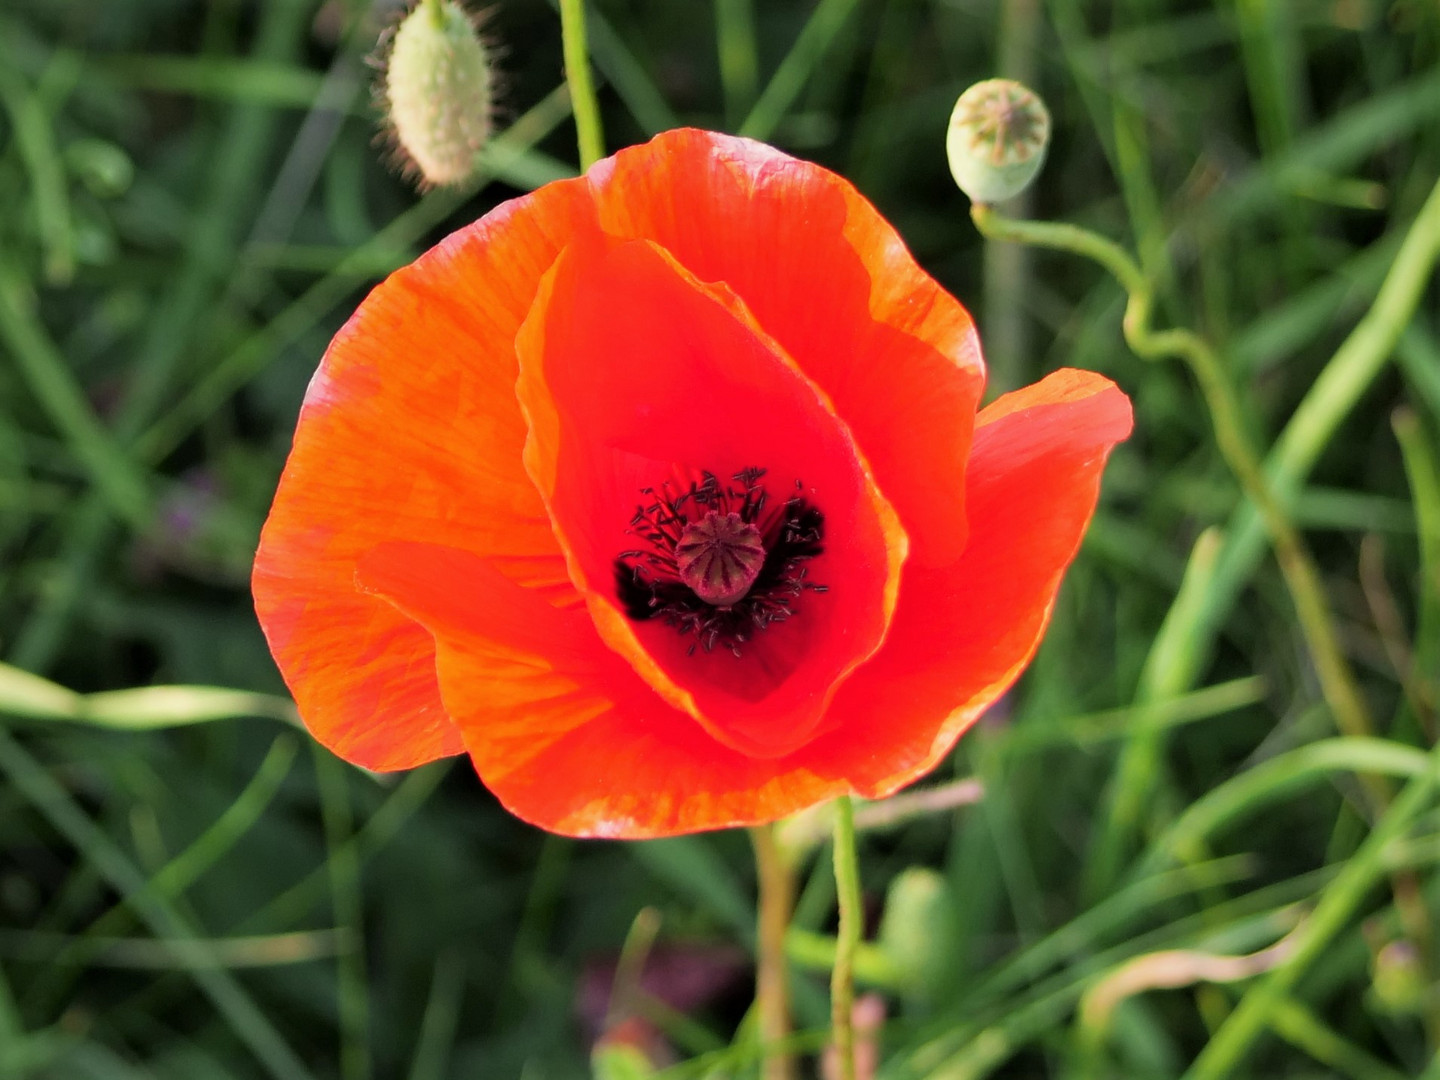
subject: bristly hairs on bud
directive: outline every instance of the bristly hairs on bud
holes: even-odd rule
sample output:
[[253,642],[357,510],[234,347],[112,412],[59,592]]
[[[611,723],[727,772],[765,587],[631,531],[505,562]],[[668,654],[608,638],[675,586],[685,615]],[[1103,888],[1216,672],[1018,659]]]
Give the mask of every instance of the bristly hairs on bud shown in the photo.
[[1044,103],[1035,93],[1016,81],[1004,79],[990,79],[971,86],[958,98],[951,116],[946,141],[947,156],[954,181],[973,202],[984,204],[1000,202],[1019,194],[1031,183],[1043,163],[1051,134],[1051,117]]
[[418,0],[382,35],[372,62],[381,72],[375,88],[376,101],[385,119],[380,139],[389,144],[392,165],[421,188],[461,185],[477,173],[481,153],[494,128],[497,79],[493,59],[495,48],[479,32],[484,15],[471,16],[458,0]]

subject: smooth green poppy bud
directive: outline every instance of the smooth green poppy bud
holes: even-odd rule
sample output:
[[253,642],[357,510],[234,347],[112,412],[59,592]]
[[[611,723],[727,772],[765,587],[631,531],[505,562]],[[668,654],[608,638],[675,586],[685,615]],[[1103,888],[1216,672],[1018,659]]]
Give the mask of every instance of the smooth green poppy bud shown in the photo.
[[889,886],[878,938],[879,946],[903,975],[907,995],[923,999],[932,997],[945,981],[955,952],[958,917],[953,894],[945,878],[933,870],[922,867],[911,867],[900,873]]
[[1383,1011],[1392,1015],[1417,1014],[1425,1009],[1430,993],[1421,960],[1414,946],[1404,941],[1391,941],[1378,951],[1372,961],[1371,1000]]
[[1023,191],[1037,174],[1043,162],[1051,133],[1051,117],[1041,98],[1020,83],[1004,79],[992,79],[973,85],[958,98],[950,119],[946,144],[951,173],[960,189],[975,203],[1001,202]]
[[594,1080],[648,1080],[655,1072],[649,1061],[641,1050],[631,1045],[617,1044],[602,1046],[595,1051],[591,1060]]
[[397,25],[385,64],[383,99],[403,172],[418,176],[425,186],[459,185],[475,174],[480,152],[492,132],[494,75],[487,51],[472,19],[455,0],[423,0]]

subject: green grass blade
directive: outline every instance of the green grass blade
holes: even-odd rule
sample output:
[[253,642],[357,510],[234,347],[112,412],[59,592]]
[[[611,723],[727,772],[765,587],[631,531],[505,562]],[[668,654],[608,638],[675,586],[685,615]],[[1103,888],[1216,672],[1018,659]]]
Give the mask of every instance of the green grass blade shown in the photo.
[[84,813],[68,794],[9,733],[0,728],[0,770],[65,838],[87,857],[108,882],[131,899],[139,916],[158,938],[176,947],[178,959],[191,961],[190,975],[237,1035],[276,1080],[314,1080],[311,1073],[237,981],[223,967],[206,965],[203,945],[170,905],[147,891],[145,876],[114,842]]
[[[1440,188],[1438,184],[1410,226],[1371,308],[1333,356],[1294,413],[1266,462],[1266,471],[1277,497],[1288,506],[1319,456],[1393,352],[1401,334],[1414,315],[1440,254]],[[1258,513],[1247,502],[1238,509],[1226,529],[1226,542],[1218,560],[1207,597],[1186,625],[1178,629],[1191,642],[1189,667],[1179,673],[1187,685],[1194,683],[1221,624],[1265,551],[1265,535]]]
[[149,528],[152,518],[151,498],[145,480],[97,416],[64,359],[38,319],[26,279],[14,266],[0,259],[0,335],[34,395],[52,423],[86,467],[95,486],[117,516],[138,532]]
[[819,0],[791,49],[784,58],[757,101],[739,128],[739,134],[762,140],[770,138],[824,58],[826,52],[861,0]]
[[754,0],[714,0],[717,48],[727,123],[733,128],[739,125],[755,103],[759,88],[759,61],[755,22]]
[[1144,864],[1152,869],[1172,859],[1184,859],[1222,829],[1297,790],[1301,790],[1337,772],[1364,773],[1413,778],[1427,775],[1430,760],[1423,751],[1384,739],[1359,737],[1337,737],[1308,744],[1261,764],[1216,787],[1196,801],[1153,842]]
[[1424,763],[1385,812],[1356,853],[1321,894],[1314,911],[1297,931],[1286,959],[1248,991],[1187,1072],[1184,1080],[1217,1080],[1234,1075],[1256,1040],[1275,1023],[1275,1016],[1302,977],[1355,914],[1385,870],[1384,860],[1388,848],[1411,828],[1415,818],[1433,803],[1435,785],[1440,778],[1440,751],[1423,755]]
[[353,835],[353,814],[348,783],[349,767],[314,742],[312,748],[326,842],[328,870],[336,928],[346,935],[348,946],[338,955],[339,1065],[343,1080],[368,1080],[372,1072],[369,1032],[370,1009],[363,930],[364,907],[360,879],[360,861],[357,847],[349,843]]

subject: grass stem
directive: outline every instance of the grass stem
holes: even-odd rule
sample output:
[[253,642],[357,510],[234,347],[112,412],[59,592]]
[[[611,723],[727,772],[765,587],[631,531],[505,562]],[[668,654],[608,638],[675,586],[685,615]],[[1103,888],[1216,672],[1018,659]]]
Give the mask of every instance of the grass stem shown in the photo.
[[581,170],[586,170],[605,155],[599,107],[589,63],[583,0],[560,0],[565,74],[576,122]]
[[839,913],[836,954],[831,983],[832,1039],[838,1055],[840,1080],[856,1080],[853,1015],[854,1007],[854,963],[862,932],[863,914],[860,890],[853,805],[849,796],[841,796],[836,802],[834,841],[834,863]]
[[758,882],[757,975],[756,1000],[763,1057],[762,1080],[795,1080],[795,1061],[785,1046],[791,1030],[787,961],[785,945],[795,900],[796,884],[791,857],[777,842],[773,826],[767,825],[749,829],[755,856]]

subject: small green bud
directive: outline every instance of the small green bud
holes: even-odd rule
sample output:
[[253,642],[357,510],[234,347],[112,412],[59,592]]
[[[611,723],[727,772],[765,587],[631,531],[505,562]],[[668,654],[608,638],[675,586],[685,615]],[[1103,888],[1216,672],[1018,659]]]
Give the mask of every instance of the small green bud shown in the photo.
[[948,882],[941,874],[924,867],[911,867],[901,872],[890,884],[878,935],[878,945],[902,974],[909,995],[922,999],[932,998],[943,986],[954,963],[958,917],[954,898]]
[[133,161],[123,149],[111,142],[94,138],[82,138],[68,145],[65,151],[65,159],[71,170],[94,196],[104,199],[114,198],[124,194],[130,188],[135,172]]
[[644,1052],[636,1046],[624,1043],[601,1043],[591,1055],[592,1077],[596,1080],[647,1080],[655,1075],[655,1070]]
[[1382,947],[1372,958],[1372,1000],[1383,1012],[1393,1015],[1412,1015],[1420,1012],[1428,1005],[1429,991],[1419,954],[1412,944],[1405,941],[1391,941]]
[[951,174],[962,191],[975,203],[995,203],[1011,198],[1026,188],[1041,169],[1051,134],[1051,117],[1041,98],[1020,83],[1004,79],[991,79],[973,85],[958,98],[950,119],[946,145]]
[[456,0],[423,0],[402,19],[395,31],[384,64],[383,100],[403,172],[418,176],[425,186],[458,185],[475,175],[479,154],[492,132],[494,75],[486,47],[473,21]]

